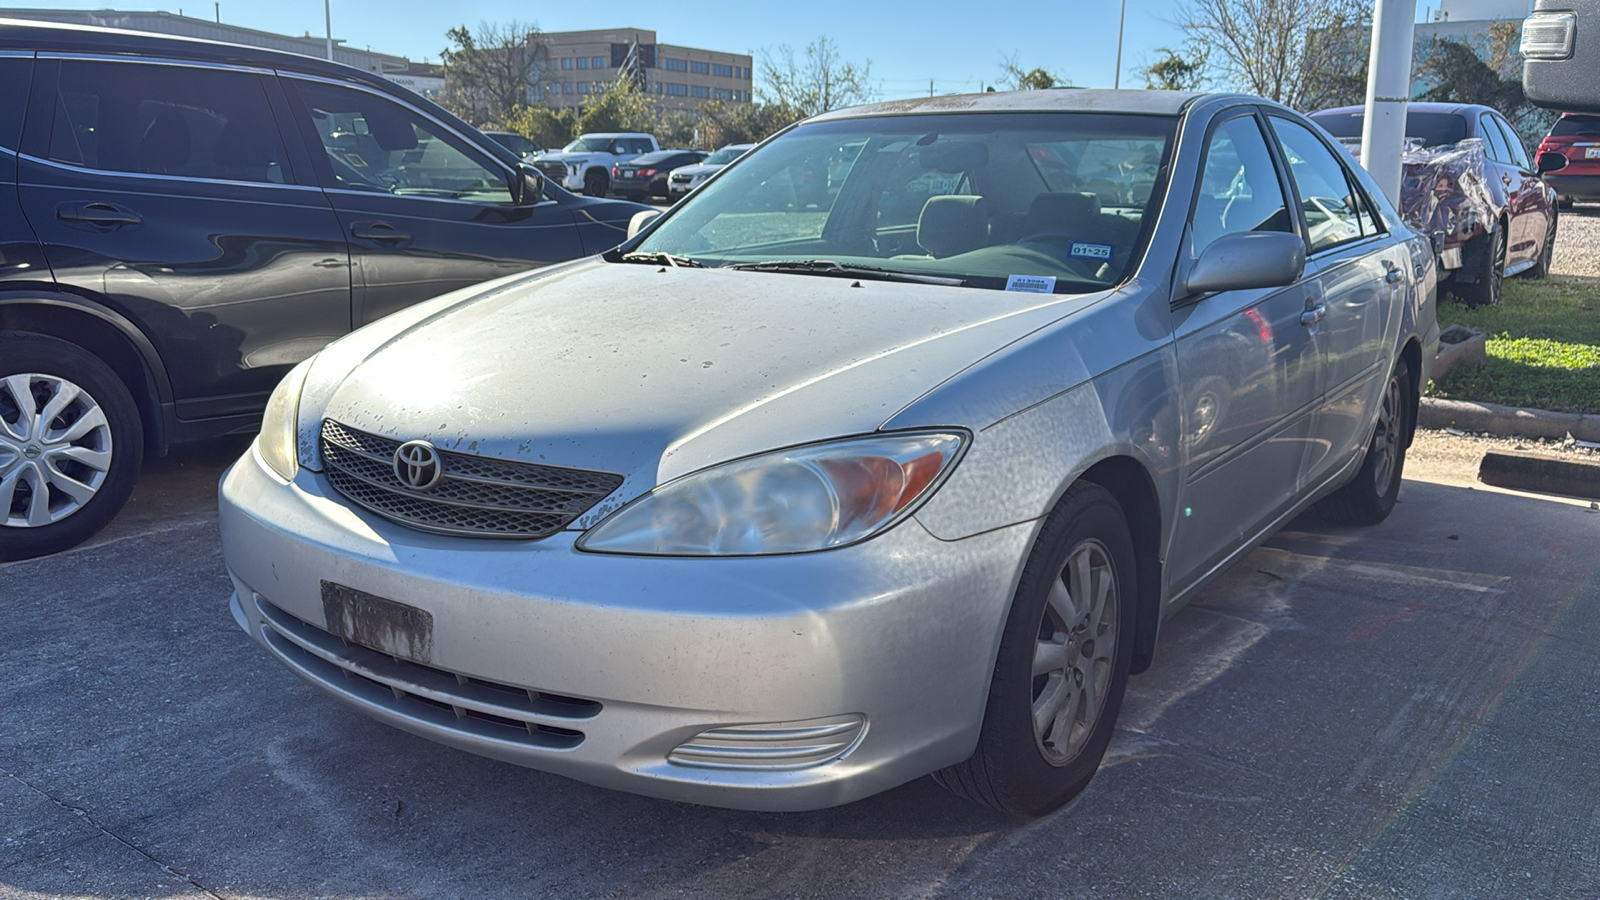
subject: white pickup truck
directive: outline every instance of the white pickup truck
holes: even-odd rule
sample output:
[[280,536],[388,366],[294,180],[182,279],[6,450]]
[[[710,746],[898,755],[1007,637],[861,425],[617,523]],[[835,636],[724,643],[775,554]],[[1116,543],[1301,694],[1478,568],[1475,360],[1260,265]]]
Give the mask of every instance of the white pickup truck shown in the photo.
[[655,137],[645,133],[591,133],[580,136],[558,151],[541,153],[531,161],[548,178],[571,190],[598,197],[605,197],[610,185],[610,170],[613,165],[660,149]]

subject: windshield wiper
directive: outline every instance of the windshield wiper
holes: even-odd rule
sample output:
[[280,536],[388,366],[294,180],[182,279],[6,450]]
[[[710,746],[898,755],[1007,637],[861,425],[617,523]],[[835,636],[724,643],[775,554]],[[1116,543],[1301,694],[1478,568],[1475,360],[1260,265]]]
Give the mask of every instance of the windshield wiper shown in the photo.
[[954,277],[922,275],[869,266],[847,265],[832,260],[813,259],[809,260],[774,260],[752,263],[735,264],[727,267],[737,270],[788,273],[811,274],[833,277],[848,277],[875,280],[958,286],[965,285],[967,280]]
[[620,260],[624,262],[640,264],[650,264],[674,267],[701,268],[706,268],[705,264],[693,259],[662,252],[647,253],[634,252],[621,255]]

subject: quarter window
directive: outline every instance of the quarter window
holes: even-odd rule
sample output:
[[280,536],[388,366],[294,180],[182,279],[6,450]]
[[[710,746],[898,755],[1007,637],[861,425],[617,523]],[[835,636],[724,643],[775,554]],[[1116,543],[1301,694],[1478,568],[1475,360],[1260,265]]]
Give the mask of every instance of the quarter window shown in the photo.
[[1480,117],[1480,129],[1490,156],[1497,161],[1508,164],[1512,162],[1511,154],[1504,135],[1500,131],[1490,114],[1484,112]]
[[1196,256],[1211,243],[1224,235],[1257,231],[1274,232],[1292,232],[1292,225],[1278,173],[1257,120],[1252,116],[1240,116],[1224,123],[1215,130],[1209,143],[1192,221],[1193,251]]
[[1501,131],[1508,145],[1510,152],[1509,161],[1525,170],[1530,170],[1532,167],[1525,147],[1513,128],[1502,118],[1495,116],[1494,120]]
[[286,152],[259,75],[241,72],[174,66],[112,62],[65,60],[61,65],[48,150],[50,160],[70,165],[119,172],[267,183],[287,182]]
[[315,82],[295,83],[312,125],[326,150],[332,188],[498,204],[512,202],[507,177],[475,159],[455,137],[446,135],[439,126],[400,104],[371,93]]
[[1310,131],[1294,121],[1273,116],[1271,120],[1297,190],[1307,229],[1308,242],[1313,253],[1374,234],[1370,216],[1363,217],[1361,201],[1344,166],[1329,148]]

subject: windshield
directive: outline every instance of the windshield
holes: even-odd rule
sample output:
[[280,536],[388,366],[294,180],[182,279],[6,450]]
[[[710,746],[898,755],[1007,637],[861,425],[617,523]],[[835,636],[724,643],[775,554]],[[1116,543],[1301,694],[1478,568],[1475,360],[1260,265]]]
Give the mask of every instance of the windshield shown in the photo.
[[708,165],[725,165],[732,162],[744,153],[749,148],[735,147],[724,147],[711,154],[703,162]]
[[609,152],[614,139],[610,138],[578,138],[563,147],[563,152],[599,152],[604,153]]
[[[1411,112],[1407,114],[1406,138],[1412,147],[1434,147],[1458,143],[1467,137],[1467,124],[1465,119],[1452,113],[1431,113]],[[1347,144],[1361,142],[1365,113],[1345,113],[1319,114],[1313,117],[1314,121],[1335,137]]]
[[1174,117],[1073,112],[897,116],[815,123],[789,131],[707,185],[632,251],[710,266],[813,264],[820,260],[871,271],[935,277],[978,287],[1084,293],[1116,284],[1130,274],[1160,201],[1157,183],[1177,124]]

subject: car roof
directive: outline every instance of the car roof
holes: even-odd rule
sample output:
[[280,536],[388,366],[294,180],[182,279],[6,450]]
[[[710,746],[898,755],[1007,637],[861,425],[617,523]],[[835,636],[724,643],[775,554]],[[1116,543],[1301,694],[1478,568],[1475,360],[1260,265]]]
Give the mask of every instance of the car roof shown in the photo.
[[882,102],[824,113],[808,120],[814,122],[887,115],[965,112],[1037,112],[1076,111],[1176,115],[1202,94],[1176,91],[1142,90],[1053,89],[1049,90],[975,93]]
[[608,138],[629,137],[646,138],[653,137],[650,134],[641,132],[587,132],[576,136],[579,138]]
[[[1449,102],[1407,102],[1407,113],[1414,112],[1437,114],[1473,115],[1487,111],[1495,111],[1490,107],[1481,105]],[[1313,118],[1323,115],[1340,114],[1365,114],[1365,105],[1351,105],[1341,107],[1319,110],[1309,115]]]

